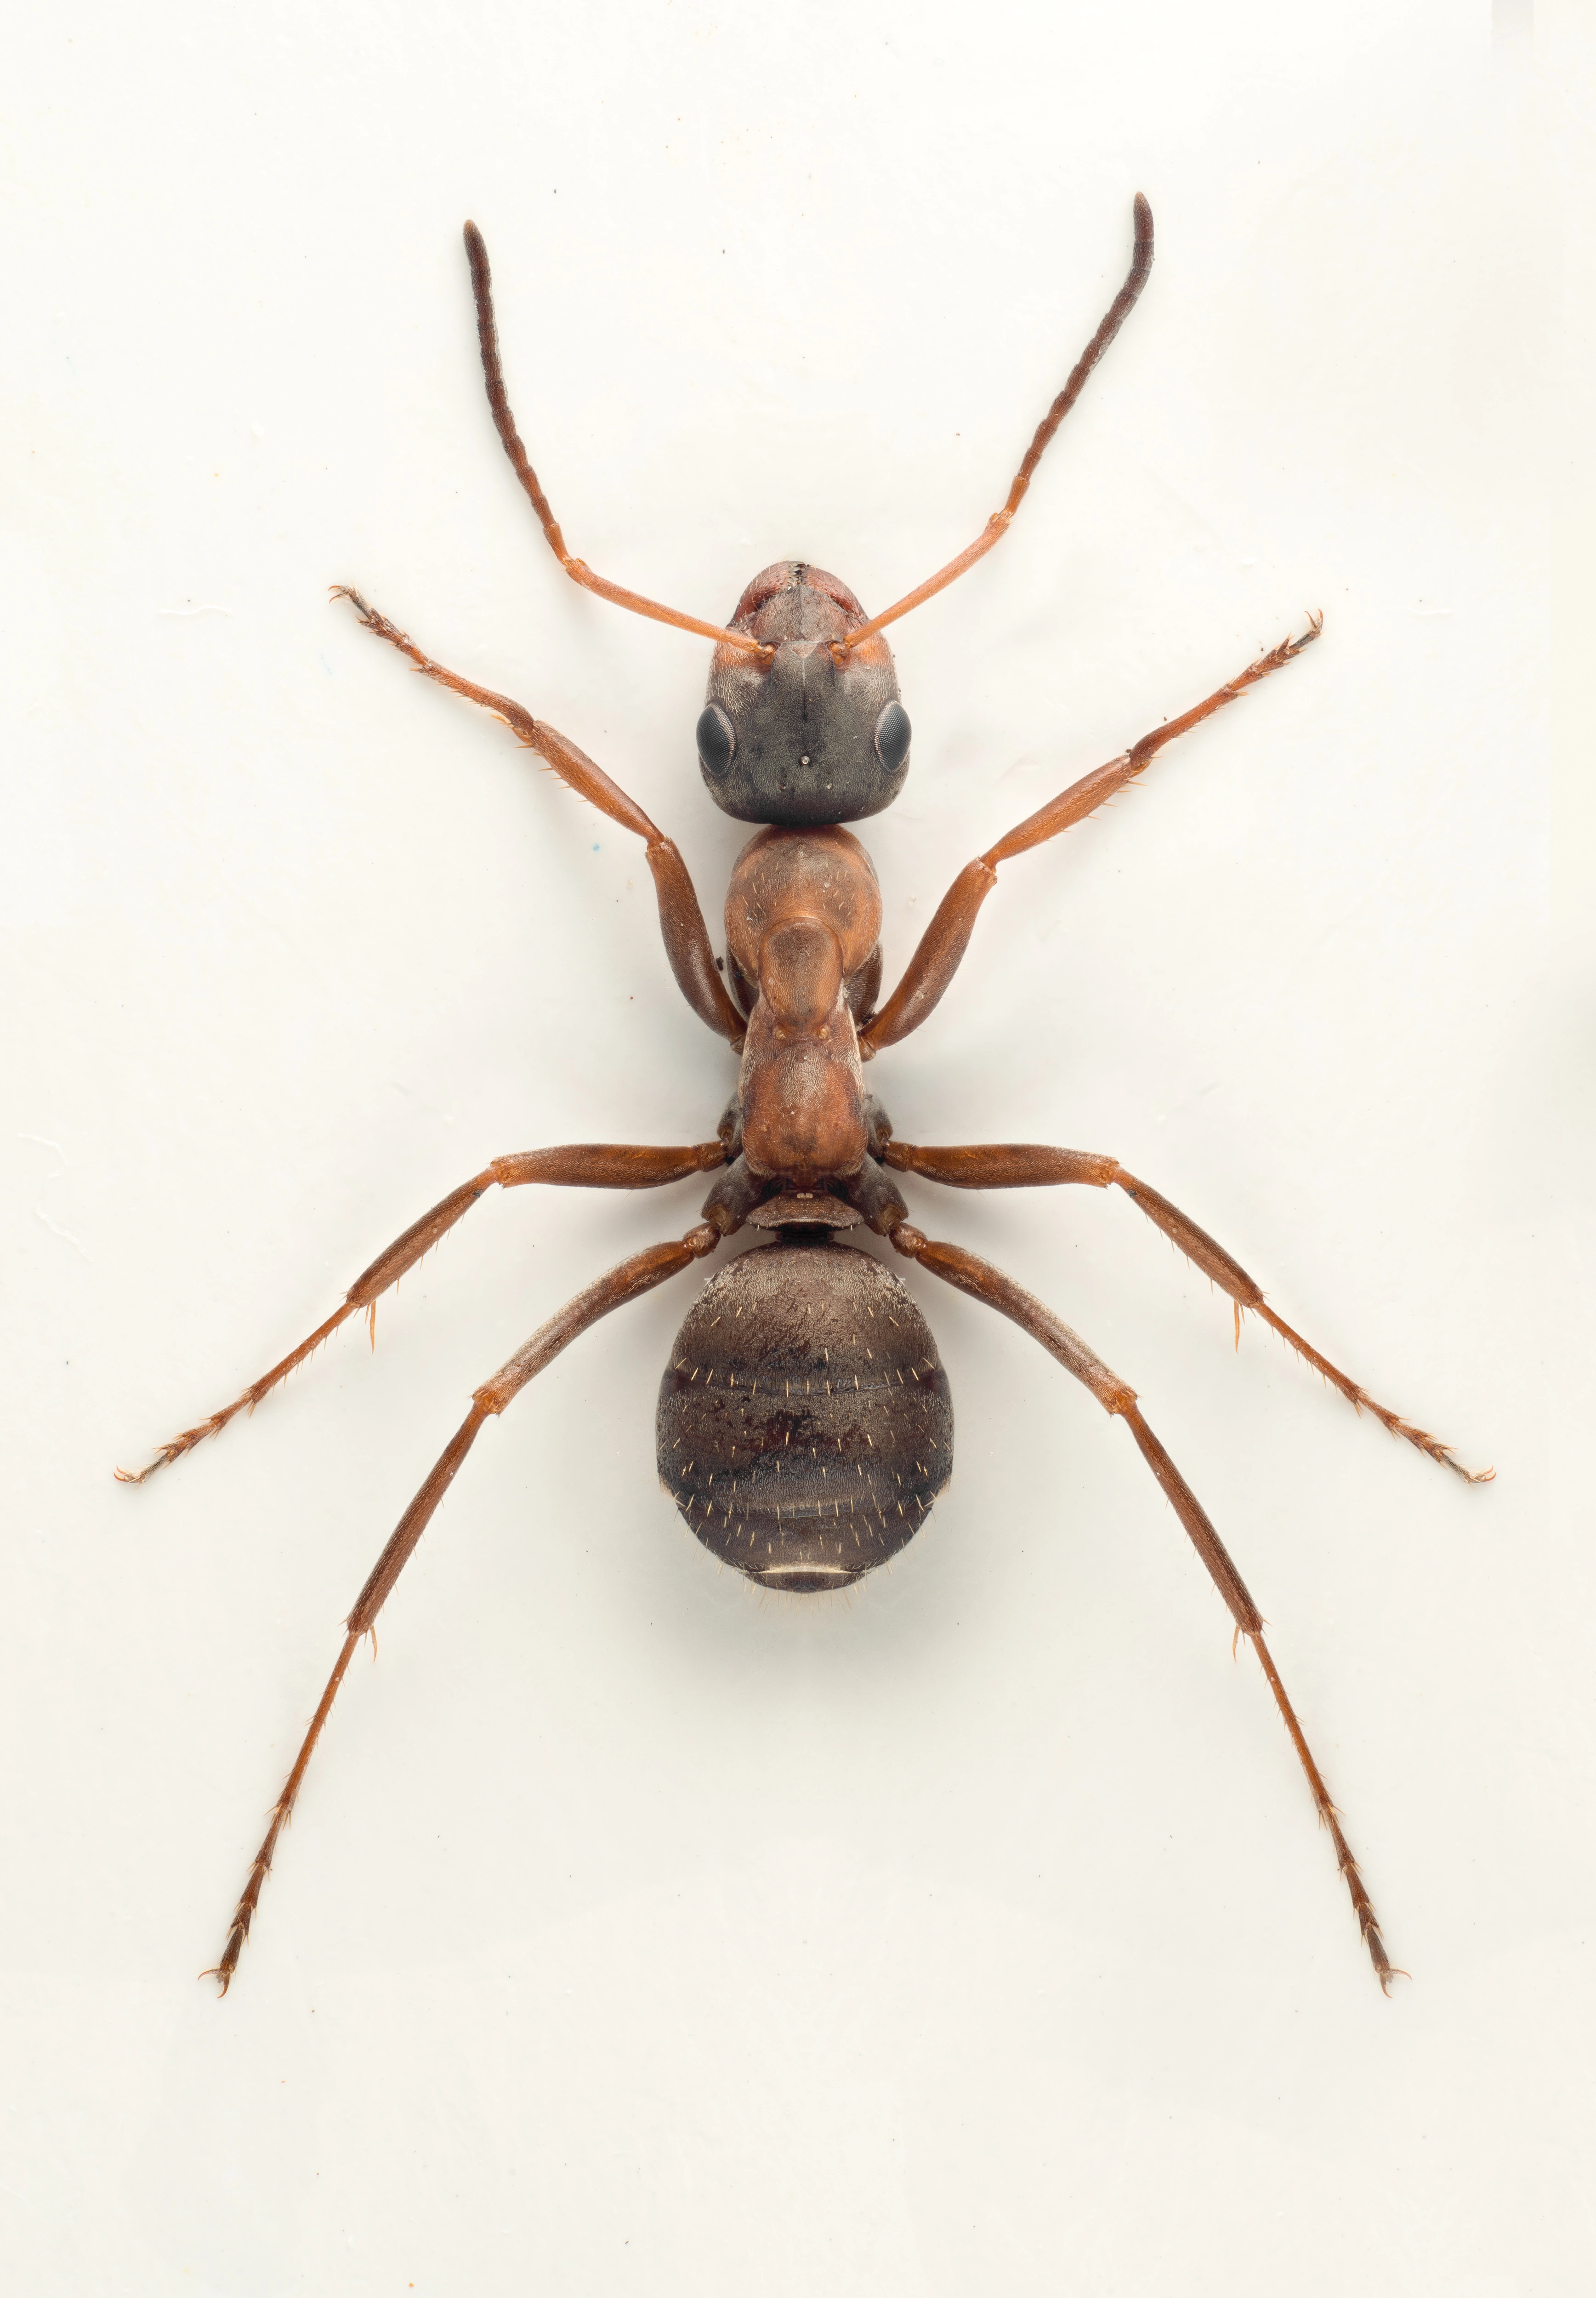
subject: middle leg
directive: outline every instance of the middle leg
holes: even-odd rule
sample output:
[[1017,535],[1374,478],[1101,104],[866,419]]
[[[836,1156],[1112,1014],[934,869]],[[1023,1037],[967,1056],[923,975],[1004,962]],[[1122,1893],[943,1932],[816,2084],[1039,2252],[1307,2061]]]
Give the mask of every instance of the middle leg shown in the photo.
[[1189,1217],[1108,1156],[1029,1144],[924,1147],[889,1139],[880,1154],[889,1167],[958,1187],[995,1188],[1075,1184],[1120,1187],[1195,1266],[1232,1298],[1237,1346],[1243,1310],[1256,1314],[1360,1411],[1367,1410],[1391,1432],[1473,1484],[1493,1481],[1494,1469],[1469,1470],[1456,1458],[1451,1447],[1377,1401],[1313,1347],[1269,1308],[1261,1290],[1241,1266]]
[[725,1163],[724,1140],[680,1147],[591,1144],[572,1145],[502,1157],[449,1194],[393,1243],[357,1279],[342,1303],[310,1335],[228,1404],[159,1447],[154,1459],[140,1471],[114,1470],[118,1482],[138,1484],[221,1430],[241,1411],[249,1413],[356,1311],[367,1313],[374,1345],[376,1302],[456,1225],[490,1187],[533,1184],[634,1189],[662,1186]]

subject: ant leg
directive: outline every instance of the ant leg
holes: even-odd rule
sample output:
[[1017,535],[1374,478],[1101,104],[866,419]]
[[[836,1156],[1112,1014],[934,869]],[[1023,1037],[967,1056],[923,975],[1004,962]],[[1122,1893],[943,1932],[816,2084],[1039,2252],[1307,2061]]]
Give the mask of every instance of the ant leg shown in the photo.
[[487,1418],[502,1412],[522,1387],[600,1318],[652,1289],[715,1250],[724,1232],[707,1220],[695,1226],[682,1240],[656,1245],[631,1257],[566,1304],[473,1397],[471,1410],[432,1469],[385,1546],[348,1616],[344,1643],[279,1798],[235,1911],[220,1961],[213,1971],[225,1996],[246,1941],[279,1837],[291,1814],[310,1761],[359,1641],[374,1629],[377,1616]]
[[996,883],[996,865],[1048,840],[1087,816],[1135,779],[1165,745],[1234,700],[1300,653],[1319,635],[1323,618],[1315,613],[1302,636],[1284,641],[1201,703],[1141,739],[1129,751],[1082,778],[1011,831],[961,872],[943,899],[893,994],[860,1034],[861,1053],[866,1058],[907,1036],[929,1017],[950,984],[969,943],[980,906]]
[[680,1149],[614,1145],[576,1145],[501,1157],[442,1201],[389,1246],[354,1283],[341,1307],[294,1351],[224,1408],[160,1447],[155,1459],[138,1473],[116,1468],[116,1480],[137,1484],[226,1426],[239,1412],[252,1410],[358,1310],[368,1312],[374,1345],[376,1301],[430,1250],[492,1186],[516,1186],[529,1183],[610,1188],[642,1188],[666,1185],[695,1172],[710,1170],[726,1161],[724,1145],[720,1140]]
[[331,595],[350,599],[366,629],[397,647],[425,676],[496,715],[577,794],[621,827],[644,839],[646,859],[655,880],[664,942],[673,973],[688,1003],[710,1029],[740,1049],[747,1024],[731,999],[715,963],[705,922],[688,872],[678,850],[636,803],[572,742],[512,700],[467,681],[430,658],[401,631],[349,586],[336,586]]
[[885,1165],[953,1186],[975,1188],[1013,1187],[1076,1183],[1120,1187],[1191,1261],[1232,1298],[1237,1347],[1244,1310],[1255,1313],[1359,1410],[1369,1410],[1386,1429],[1475,1484],[1493,1481],[1494,1469],[1468,1470],[1455,1456],[1451,1447],[1384,1405],[1324,1357],[1269,1308],[1261,1291],[1241,1265],[1183,1212],[1109,1157],[1033,1145],[998,1145],[925,1148],[892,1140],[881,1152]]
[[956,1245],[928,1239],[918,1228],[900,1218],[889,1231],[895,1249],[945,1281],[1008,1317],[1044,1346],[1065,1369],[1089,1389],[1110,1415],[1123,1418],[1145,1459],[1170,1502],[1236,1624],[1236,1634],[1247,1636],[1258,1656],[1304,1773],[1322,1825],[1328,1830],[1381,1989],[1387,1993],[1393,1972],[1368,1890],[1346,1840],[1336,1809],[1262,1636],[1263,1619],[1209,1517],[1138,1410],[1137,1397],[1053,1311],[996,1268]]

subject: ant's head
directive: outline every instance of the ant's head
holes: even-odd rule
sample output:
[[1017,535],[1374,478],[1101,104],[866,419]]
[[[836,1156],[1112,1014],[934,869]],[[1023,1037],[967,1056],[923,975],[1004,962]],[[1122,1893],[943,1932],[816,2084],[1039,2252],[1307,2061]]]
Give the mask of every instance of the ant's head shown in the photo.
[[[900,700],[890,649],[879,632],[848,646],[866,618],[853,593],[835,577],[804,563],[787,561],[767,567],[744,590],[730,628],[746,641],[743,648],[724,643],[716,650],[696,739],[704,781],[718,806],[739,820],[786,826],[844,823],[872,815],[889,806],[902,789],[909,766],[911,724]],[[758,642],[758,654],[746,649],[747,639]]]
[[501,369],[486,248],[474,223],[464,227],[485,380],[495,427],[553,550],[572,581],[629,610],[716,641],[707,705],[697,724],[698,745],[704,778],[715,802],[735,818],[768,825],[834,825],[873,815],[893,802],[907,774],[911,730],[881,630],[944,589],[980,560],[1006,533],[1046,449],[1145,284],[1153,259],[1153,219],[1139,194],[1134,204],[1135,252],[1125,283],[1032,439],[1003,506],[968,549],[894,604],[868,620],[850,591],[834,577],[801,562],[781,562],[766,569],[743,591],[730,628],[712,624],[611,583],[570,552],[515,427]]

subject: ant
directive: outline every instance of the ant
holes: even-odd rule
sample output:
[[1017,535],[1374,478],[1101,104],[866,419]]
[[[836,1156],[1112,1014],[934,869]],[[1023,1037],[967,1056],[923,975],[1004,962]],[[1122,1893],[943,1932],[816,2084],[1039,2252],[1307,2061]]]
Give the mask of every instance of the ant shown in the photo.
[[845,1587],[901,1550],[923,1522],[952,1472],[950,1389],[930,1327],[898,1277],[847,1236],[867,1228],[920,1268],[1013,1320],[1128,1429],[1261,1666],[1328,1833],[1381,1988],[1395,1975],[1361,1874],[1262,1633],[1264,1619],[1203,1507],[1142,1415],[1135,1392],[1048,1308],[994,1266],[912,1222],[895,1173],[968,1189],[1071,1185],[1120,1188],[1232,1301],[1237,1340],[1244,1310],[1259,1317],[1358,1409],[1474,1484],[1450,1448],[1375,1400],[1275,1314],[1243,1268],[1187,1216],[1108,1155],[1035,1145],[917,1146],[898,1140],[863,1067],[927,1021],[955,975],[1002,863],[1055,838],[1135,781],[1166,746],[1293,660],[1320,634],[1319,615],[1227,683],[1067,789],[967,864],[944,897],[894,991],[882,1004],[881,899],[870,855],[848,828],[891,805],[910,771],[911,730],[883,630],[972,568],[1008,532],[1042,456],[1145,285],[1154,252],[1152,212],[1137,196],[1133,260],[1124,284],[1034,436],[1004,504],[964,552],[882,613],[868,616],[846,583],[805,561],[780,561],[754,576],[723,628],[615,585],[571,555],[517,431],[500,367],[486,248],[474,223],[464,227],[489,403],[500,440],[559,562],[573,581],[625,608],[712,640],[715,649],[695,738],[704,782],[717,806],[757,829],[735,864],[726,900],[724,976],[679,849],[605,773],[553,726],[435,662],[352,588],[339,587],[368,632],[394,646],[420,673],[498,717],[572,789],[645,844],[670,968],[690,1007],[741,1059],[738,1087],[711,1140],[682,1147],[578,1144],[498,1157],[406,1230],[357,1280],[332,1316],[232,1403],[162,1446],[136,1484],[257,1405],[345,1320],[376,1304],[490,1189],[534,1184],[639,1190],[713,1171],[700,1220],[682,1236],[636,1253],[566,1303],[485,1385],[394,1530],[347,1618],[345,1640],[248,1875],[214,1976],[227,1992],[282,1832],[341,1683],[484,1424],[594,1322],[707,1257],[745,1226],[766,1237],[712,1276],[686,1316],[660,1385],[656,1433],[660,1478],[703,1545],[762,1586],[801,1595]]

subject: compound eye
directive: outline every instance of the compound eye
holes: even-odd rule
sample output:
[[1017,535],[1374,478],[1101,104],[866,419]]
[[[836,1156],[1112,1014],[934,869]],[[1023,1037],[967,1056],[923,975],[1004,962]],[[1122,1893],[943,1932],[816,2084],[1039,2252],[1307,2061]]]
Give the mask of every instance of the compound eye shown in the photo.
[[704,772],[716,780],[723,779],[729,772],[735,747],[735,731],[728,715],[717,704],[710,703],[704,709],[697,723],[696,738],[699,755]]
[[912,735],[911,722],[901,703],[895,700],[887,705],[878,719],[874,738],[876,752],[888,773],[897,773],[908,756]]

